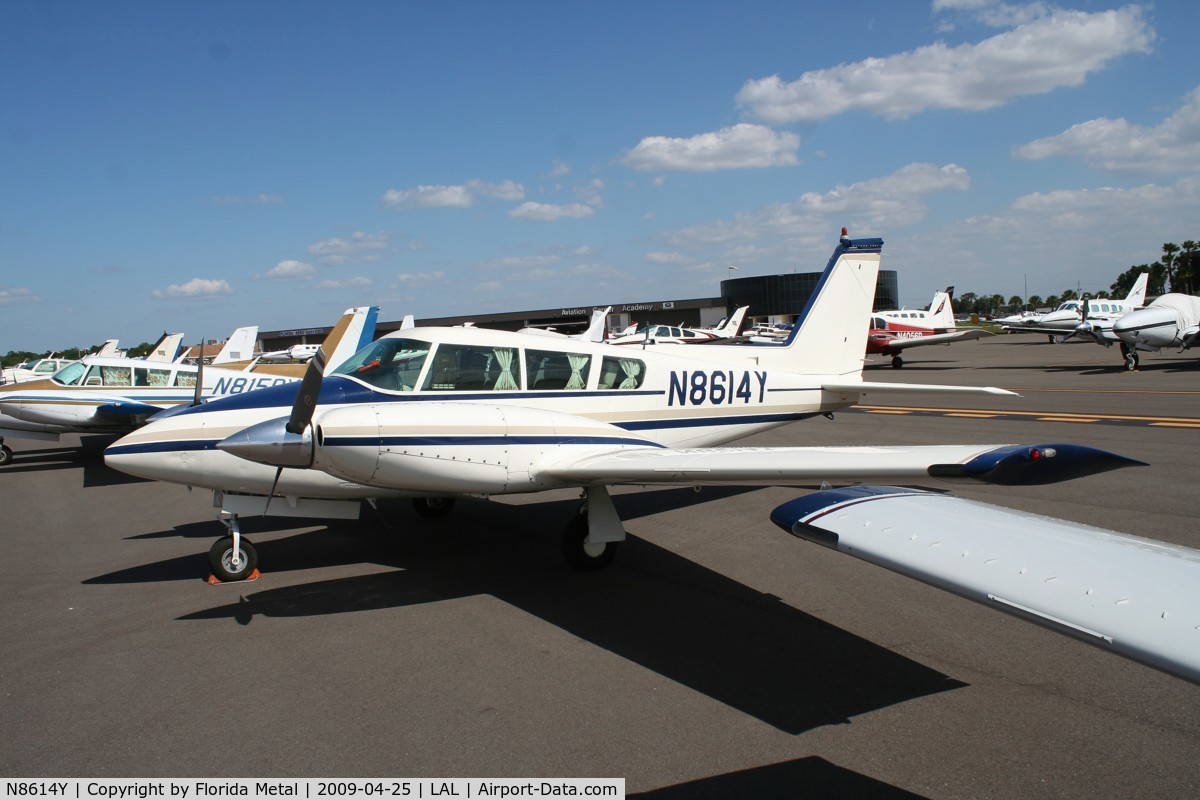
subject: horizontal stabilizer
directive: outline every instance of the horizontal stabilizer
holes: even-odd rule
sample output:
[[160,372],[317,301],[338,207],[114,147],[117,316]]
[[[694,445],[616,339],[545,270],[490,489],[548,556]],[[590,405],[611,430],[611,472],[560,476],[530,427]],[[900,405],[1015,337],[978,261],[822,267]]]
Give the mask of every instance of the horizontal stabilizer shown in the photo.
[[1200,551],[1184,547],[928,491],[882,486],[866,486],[817,492],[774,508],[770,519],[785,531],[1097,646],[1195,683],[1200,683]]

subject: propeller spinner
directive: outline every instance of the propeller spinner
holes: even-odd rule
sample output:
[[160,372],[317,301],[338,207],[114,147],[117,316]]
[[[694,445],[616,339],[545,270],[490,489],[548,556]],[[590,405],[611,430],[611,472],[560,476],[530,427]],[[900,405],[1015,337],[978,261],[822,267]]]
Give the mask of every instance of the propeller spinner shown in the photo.
[[302,379],[290,416],[277,418],[253,425],[227,437],[216,445],[217,449],[250,461],[280,468],[309,468],[313,459],[313,441],[311,425],[323,379],[326,356],[323,345],[312,359]]

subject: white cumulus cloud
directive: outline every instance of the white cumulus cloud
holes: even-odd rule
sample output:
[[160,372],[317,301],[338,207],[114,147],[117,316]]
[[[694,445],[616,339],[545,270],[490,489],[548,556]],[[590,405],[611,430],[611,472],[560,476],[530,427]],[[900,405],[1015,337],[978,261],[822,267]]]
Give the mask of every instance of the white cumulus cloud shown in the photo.
[[781,133],[764,126],[745,123],[741,123],[715,132],[704,133],[688,138],[676,138],[661,136],[646,137],[622,158],[622,162],[633,169],[643,171],[660,170],[705,171],[797,165],[798,161],[796,154],[800,144],[800,136],[793,133]]
[[223,279],[210,279],[194,278],[186,283],[178,285],[170,285],[164,289],[156,289],[151,292],[152,296],[157,299],[174,300],[182,300],[209,299],[232,294],[232,289],[229,283]]
[[0,286],[0,306],[33,303],[39,302],[39,297],[29,289],[21,287],[6,287]]
[[317,270],[312,264],[295,260],[285,260],[279,262],[272,269],[260,276],[255,276],[268,280],[283,281],[311,279],[317,276]]
[[339,280],[327,280],[318,282],[315,286],[319,289],[333,289],[362,288],[372,286],[374,282],[369,278],[362,276],[355,277]]
[[760,119],[773,123],[818,120],[858,108],[887,119],[901,119],[932,108],[975,111],[997,107],[1017,96],[1046,93],[1060,87],[1081,86],[1089,73],[1105,67],[1111,60],[1130,53],[1148,53],[1156,36],[1139,5],[1093,13],[1059,9],[977,43],[952,46],[939,42],[898,54],[807,72],[789,83],[777,75],[747,82],[735,97],[738,104]]
[[529,201],[508,212],[510,216],[516,219],[551,222],[566,218],[575,219],[580,219],[593,216],[595,211],[593,206],[581,203],[567,204],[563,205],[545,204]]
[[315,257],[325,265],[338,266],[351,263],[379,260],[389,245],[389,236],[385,233],[370,234],[360,231],[356,231],[348,237],[332,237],[320,240],[308,246],[307,252]]
[[1079,157],[1089,164],[1114,173],[1162,174],[1180,171],[1200,172],[1200,86],[1190,93],[1181,107],[1158,126],[1147,127],[1131,123],[1124,118],[1116,119],[1099,118],[1078,124],[1058,135],[1036,140],[1015,149],[1015,155],[1020,158],[1035,160],[1056,157]]
[[390,189],[385,192],[382,199],[384,204],[389,207],[402,209],[425,208],[471,208],[478,197],[514,202],[524,198],[525,191],[522,185],[510,180],[499,183],[491,183],[480,180],[469,180],[465,184],[453,185],[420,185],[415,188],[403,190]]

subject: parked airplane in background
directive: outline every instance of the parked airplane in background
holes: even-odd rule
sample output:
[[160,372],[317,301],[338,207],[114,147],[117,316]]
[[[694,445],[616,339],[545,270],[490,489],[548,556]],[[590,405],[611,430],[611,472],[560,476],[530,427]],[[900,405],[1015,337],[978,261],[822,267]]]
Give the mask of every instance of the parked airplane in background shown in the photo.
[[[52,354],[48,357],[31,359],[16,366],[3,369],[0,373],[0,385],[49,377],[73,360],[60,358]],[[108,339],[93,356],[112,356],[123,357],[125,352],[116,350],[119,340],[115,339]]]
[[775,508],[770,519],[797,537],[829,547],[1199,684],[1200,678],[1200,550],[1011,510],[939,493],[885,486],[865,486],[812,493]]
[[877,312],[872,316],[870,334],[867,341],[867,354],[891,356],[891,367],[900,369],[903,365],[902,352],[908,348],[979,339],[991,334],[978,328],[957,329],[952,306],[952,286],[943,291],[935,291],[929,310],[893,310]]
[[296,344],[282,350],[261,353],[259,357],[262,361],[279,363],[300,362],[306,362],[314,357],[320,346],[319,344]]
[[1128,313],[1113,323],[1111,332],[1122,342],[1122,351],[1127,369],[1136,370],[1139,364],[1139,351],[1157,351],[1165,347],[1178,347],[1181,352],[1193,346],[1200,335],[1200,297],[1176,293],[1168,293],[1158,297],[1148,306]]
[[[0,466],[12,459],[12,449],[3,444],[5,436],[57,442],[62,433],[121,433],[133,429],[164,409],[196,402],[198,366],[175,361],[167,362],[90,356],[69,364],[49,378],[0,387]],[[307,369],[302,365],[257,365],[242,369],[204,367],[200,400],[248,392],[254,389],[298,381]],[[331,365],[339,364],[373,339],[377,307],[348,309],[326,339]],[[229,342],[218,358],[232,356]],[[245,341],[242,335],[234,334],[230,342]]]
[[637,329],[632,333],[624,333],[620,336],[609,338],[606,343],[613,345],[687,344],[708,343],[736,337],[749,306],[744,306],[739,308],[718,326],[711,329],[654,324],[648,324]]
[[851,240],[844,232],[788,342],[632,349],[474,328],[419,328],[384,336],[323,379],[319,352],[299,388],[275,387],[162,415],[107,448],[106,464],[130,474],[213,490],[230,532],[210,549],[210,564],[217,579],[238,580],[253,576],[258,556],[239,531],[239,514],[357,518],[362,499],[409,497],[423,516],[448,514],[456,496],[482,497],[574,487],[586,500],[562,532],[562,551],[578,570],[604,567],[626,533],[608,492],[609,485],[804,485],[830,481],[855,482],[892,476],[907,483],[963,477],[1002,483],[1049,482],[1135,463],[1096,451],[1005,445],[834,447],[716,447],[796,420],[827,416],[876,393],[952,393],[1014,395],[1002,389],[863,382],[861,374],[883,240]]
[[1113,321],[1145,304],[1149,275],[1148,271],[1140,274],[1130,292],[1124,300],[1112,299],[1087,298],[1065,301],[1054,310],[1043,315],[1036,324],[1004,325],[1003,330],[1012,333],[1038,333],[1047,334],[1050,342],[1064,342],[1082,321],[1090,321],[1094,326]]
[[576,334],[563,334],[551,328],[528,327],[522,328],[517,332],[521,333],[542,336],[575,339],[596,342],[603,341],[604,337],[606,319],[612,307],[608,306],[602,309],[594,309],[588,326],[583,332]]

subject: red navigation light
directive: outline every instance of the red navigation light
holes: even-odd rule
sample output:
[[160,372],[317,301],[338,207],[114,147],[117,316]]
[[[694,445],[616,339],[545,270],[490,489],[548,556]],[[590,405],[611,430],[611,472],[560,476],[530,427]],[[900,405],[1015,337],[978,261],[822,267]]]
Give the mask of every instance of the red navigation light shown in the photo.
[[1029,456],[1032,461],[1039,461],[1043,456],[1042,451],[1038,448],[1031,448],[1029,452]]

